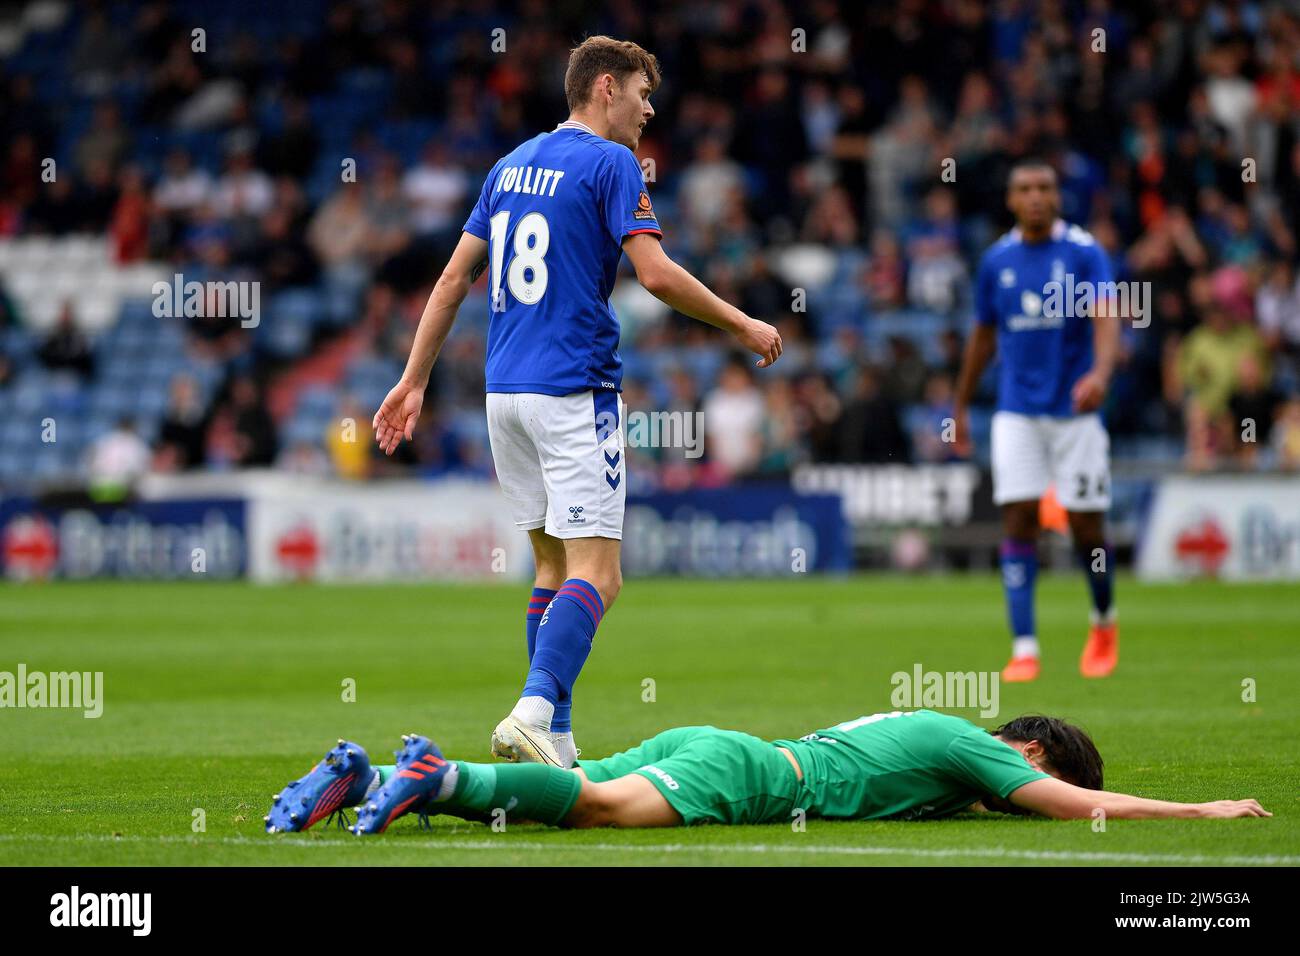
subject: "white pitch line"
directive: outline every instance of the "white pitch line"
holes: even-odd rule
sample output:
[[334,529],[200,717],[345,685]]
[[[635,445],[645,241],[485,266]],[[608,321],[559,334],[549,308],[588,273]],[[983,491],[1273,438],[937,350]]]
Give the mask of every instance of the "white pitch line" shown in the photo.
[[[1300,865],[1300,855],[1262,855],[1150,854],[1101,851],[1079,851],[1023,850],[998,847],[940,849],[878,846],[815,845],[803,847],[790,844],[709,844],[701,845],[677,844],[649,845],[640,844],[523,842],[503,840],[432,839],[429,843],[414,845],[407,842],[400,844],[404,849],[419,848],[434,852],[447,849],[468,850],[572,852],[692,853],[719,854],[727,853],[862,856],[908,855],[930,858],[993,858],[1065,862],[1164,863],[1242,865]],[[292,837],[286,834],[272,837],[190,837],[170,835],[149,836],[133,835],[118,837],[100,834],[82,836],[51,834],[0,834],[0,842],[40,841],[51,842],[102,842],[157,843],[199,846],[214,844],[271,848],[280,845],[315,847],[366,846],[398,845],[371,839],[353,837],[343,839]]]

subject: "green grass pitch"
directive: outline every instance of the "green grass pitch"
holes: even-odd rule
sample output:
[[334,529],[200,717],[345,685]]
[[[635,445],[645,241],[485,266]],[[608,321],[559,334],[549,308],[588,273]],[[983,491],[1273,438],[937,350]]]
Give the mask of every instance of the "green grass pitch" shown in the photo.
[[[450,756],[485,761],[490,730],[514,701],[525,671],[523,625],[527,586],[259,587],[241,584],[57,584],[0,588],[0,669],[104,671],[104,714],[97,721],[68,710],[0,709],[0,864],[55,865],[646,865],[1300,864],[1300,590],[1293,586],[1145,586],[1121,579],[1122,663],[1112,679],[1085,682],[1075,670],[1086,627],[1084,581],[1062,574],[1039,582],[1039,621],[1045,671],[1038,683],[1001,687],[1001,718],[1036,710],[1077,720],[1092,732],[1106,760],[1108,787],[1178,801],[1257,797],[1275,817],[1224,821],[1112,821],[1099,833],[1091,823],[967,816],[939,822],[809,822],[803,833],[788,825],[573,832],[516,824],[501,832],[442,816],[430,835],[404,819],[381,838],[362,840],[320,824],[306,835],[269,837],[261,824],[274,792],[307,769],[340,736],[359,741],[382,763],[406,731],[429,733]],[[589,756],[605,756],[670,726],[709,723],[770,737],[795,736],[863,714],[892,709],[890,675],[920,662],[928,670],[997,670],[1007,653],[1000,588],[994,576],[912,578],[857,576],[772,582],[631,580],[604,623],[574,697],[577,741]],[[1256,702],[1241,700],[1246,678],[1256,681]],[[356,702],[342,701],[346,678],[356,680]],[[194,832],[195,809],[205,813],[205,832]]]

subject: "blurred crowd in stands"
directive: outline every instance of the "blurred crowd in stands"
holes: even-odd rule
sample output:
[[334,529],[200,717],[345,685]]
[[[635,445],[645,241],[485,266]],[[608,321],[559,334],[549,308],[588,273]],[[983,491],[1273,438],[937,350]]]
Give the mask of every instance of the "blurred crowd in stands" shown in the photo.
[[[1,241],[105,235],[116,267],[151,261],[189,280],[260,282],[263,316],[253,329],[225,317],[160,318],[130,302],[106,329],[87,330],[71,303],[39,330],[0,285],[0,391],[73,379],[92,396],[107,395],[106,363],[175,348],[165,379],[121,376],[121,413],[86,431],[78,466],[120,477],[144,471],[267,466],[354,477],[390,472],[490,474],[482,395],[487,304],[480,280],[440,358],[415,442],[388,462],[370,449],[369,419],[402,368],[422,306],[492,162],[515,145],[566,118],[562,81],[568,49],[586,33],[632,38],[659,56],[665,78],[639,150],[669,252],[726,299],[780,327],[786,351],[774,369],[757,371],[715,331],[662,308],[625,277],[616,291],[629,409],[704,411],[706,459],[698,463],[671,449],[641,448],[629,474],[638,490],[781,476],[803,462],[950,461],[953,447],[941,439],[971,310],[971,277],[980,255],[1010,224],[1003,202],[1007,170],[1019,157],[1044,156],[1059,170],[1065,219],[1086,226],[1112,257],[1117,278],[1151,283],[1150,326],[1125,325],[1122,362],[1105,410],[1117,456],[1204,468],[1300,468],[1300,18],[1292,4],[1243,0],[892,0],[888,3],[758,0],[591,4],[316,0],[284,3],[35,3],[0,52]],[[986,377],[975,437],[984,455],[993,376]]]

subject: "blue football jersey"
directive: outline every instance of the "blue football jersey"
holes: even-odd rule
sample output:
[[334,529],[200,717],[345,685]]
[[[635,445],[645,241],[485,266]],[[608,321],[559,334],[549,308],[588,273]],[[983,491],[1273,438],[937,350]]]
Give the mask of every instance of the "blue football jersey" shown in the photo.
[[567,122],[524,143],[496,163],[463,230],[489,242],[489,323],[486,365],[487,392],[530,392],[560,396],[590,389],[621,391],[622,364],[617,351],[620,334],[619,322],[609,302],[625,237],[640,233],[662,236],[636,157],[626,146],[604,139],[580,123]]
[[[1066,417],[1074,415],[1070,389],[1091,368],[1093,360],[1093,329],[1089,301],[1094,303],[1113,278],[1108,256],[1087,231],[1057,220],[1047,241],[1027,244],[1015,228],[984,253],[976,277],[975,300],[976,322],[996,327],[1000,362],[997,409],[1031,415]],[[1083,287],[1091,284],[1091,300],[1082,299]]]

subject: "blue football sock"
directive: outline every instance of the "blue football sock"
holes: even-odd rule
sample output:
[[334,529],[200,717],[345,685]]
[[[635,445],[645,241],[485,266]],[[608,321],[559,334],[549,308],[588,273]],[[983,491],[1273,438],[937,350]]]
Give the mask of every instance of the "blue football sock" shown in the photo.
[[[538,626],[533,656],[522,696],[540,696],[555,706],[570,699],[573,686],[590,652],[595,632],[603,615],[603,603],[595,587],[582,579],[570,578],[564,582],[553,598]],[[554,732],[565,732],[569,727],[557,727],[553,716],[551,728]]]
[[537,629],[546,609],[556,592],[550,589],[534,587],[531,594],[526,615],[526,637],[528,657],[530,665],[534,655]]
[[1078,555],[1088,581],[1093,607],[1099,618],[1105,618],[1113,605],[1113,577],[1112,570],[1113,552],[1109,544],[1101,547],[1102,554],[1095,554],[1096,548],[1079,549]]
[[1012,637],[1019,638],[1036,636],[1034,613],[1034,588],[1037,569],[1037,548],[1035,542],[1008,538],[1003,541],[1000,550],[1000,562]]
[[[557,592],[552,589],[534,587],[530,599],[526,619],[526,636],[530,668],[535,652],[537,630],[546,609]],[[558,732],[568,731],[571,727],[571,700],[566,698],[555,702],[555,708],[551,726],[553,731]]]

